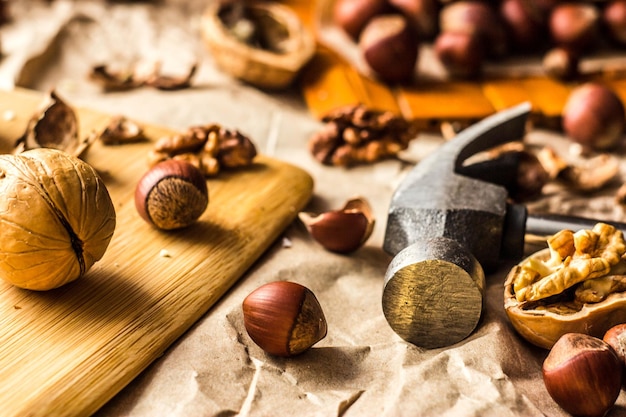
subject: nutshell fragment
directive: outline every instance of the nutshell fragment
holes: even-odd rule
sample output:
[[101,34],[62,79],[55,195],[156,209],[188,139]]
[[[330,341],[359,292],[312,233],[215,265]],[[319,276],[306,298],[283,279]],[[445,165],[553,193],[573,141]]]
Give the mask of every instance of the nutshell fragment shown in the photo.
[[187,73],[181,76],[166,75],[161,73],[161,64],[156,62],[146,74],[137,66],[124,69],[113,69],[107,65],[98,65],[93,67],[89,75],[89,79],[98,84],[107,92],[125,91],[145,86],[151,87],[162,90],[179,90],[191,87],[191,82],[197,70],[197,64],[193,64]]
[[99,137],[102,142],[106,145],[118,145],[128,143],[133,143],[146,140],[142,126],[122,115],[118,115],[112,117],[109,123],[102,132]]
[[17,140],[14,153],[20,153],[27,150],[41,148],[51,148],[61,150],[76,156],[80,156],[93,140],[89,137],[83,140],[79,138],[78,118],[73,108],[67,104],[59,97],[57,93],[53,90],[44,100],[37,111],[32,116],[22,137]]

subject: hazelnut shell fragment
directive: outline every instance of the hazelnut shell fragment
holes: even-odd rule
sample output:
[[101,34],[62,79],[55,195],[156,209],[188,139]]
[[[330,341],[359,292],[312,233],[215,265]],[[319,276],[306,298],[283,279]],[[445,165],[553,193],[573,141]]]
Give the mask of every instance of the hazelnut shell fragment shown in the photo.
[[347,253],[352,252],[361,247],[371,235],[375,222],[370,205],[364,198],[355,198],[348,201],[342,209],[331,211],[316,215],[311,213],[303,212],[299,213],[300,220],[304,223],[312,237],[326,249],[333,252],[342,253]]
[[244,300],[242,305],[245,328],[252,340],[267,353],[278,356],[288,357],[300,354],[307,350],[326,336],[327,332],[327,323],[321,307],[313,292],[302,285],[287,281],[276,281],[264,285],[251,292]]
[[187,227],[196,221],[207,208],[209,198],[205,177],[199,169],[187,162],[181,160],[171,159],[157,164],[144,174],[137,185],[135,193],[135,203],[138,213],[144,220],[160,229],[169,230]]
[[620,392],[622,380],[622,364],[610,345],[598,338],[584,334],[568,333],[560,337],[553,347],[543,363],[542,372],[546,388],[551,397],[565,410],[575,416],[603,417],[615,403]]

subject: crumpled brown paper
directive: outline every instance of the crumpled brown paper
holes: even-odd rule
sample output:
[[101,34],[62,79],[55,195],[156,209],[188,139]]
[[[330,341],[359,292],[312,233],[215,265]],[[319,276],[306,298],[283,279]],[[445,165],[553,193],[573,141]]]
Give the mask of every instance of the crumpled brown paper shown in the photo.
[[[367,246],[348,256],[326,252],[309,237],[303,225],[296,220],[276,243],[215,307],[157,360],[97,413],[98,417],[219,416],[555,416],[566,415],[548,396],[541,378],[541,364],[547,352],[527,344],[511,329],[503,309],[503,280],[508,267],[488,276],[484,314],[475,332],[465,340],[447,348],[428,350],[406,343],[391,331],[382,314],[381,300],[383,279],[390,257],[381,249],[389,201],[396,186],[413,165],[399,161],[386,161],[370,166],[347,169],[320,166],[308,153],[306,146],[309,135],[321,126],[309,116],[297,90],[268,94],[240,83],[219,72],[200,39],[198,22],[207,1],[172,1],[108,4],[103,1],[12,2],[15,22],[0,29],[5,56],[0,63],[0,81],[6,86],[18,85],[45,91],[54,86],[69,102],[175,128],[216,121],[240,130],[253,138],[262,153],[291,162],[306,169],[315,179],[315,195],[306,211],[318,212],[341,207],[346,199],[360,194],[370,201],[378,221]],[[243,298],[262,283],[286,279],[306,285],[316,294],[326,315],[329,329],[327,337],[302,356],[287,359],[268,356],[251,341],[243,328],[241,305]],[[167,70],[184,72],[192,61],[200,64],[192,88],[171,93],[147,89],[105,94],[85,78],[91,66],[106,61],[119,64],[160,61]],[[558,192],[532,204],[531,209],[582,214],[617,220],[624,217],[608,192],[591,199]],[[420,134],[403,157],[415,162],[442,143],[438,135]],[[609,416],[626,415],[626,397],[623,393]],[[529,136],[534,141],[555,140],[553,133],[537,131]]]

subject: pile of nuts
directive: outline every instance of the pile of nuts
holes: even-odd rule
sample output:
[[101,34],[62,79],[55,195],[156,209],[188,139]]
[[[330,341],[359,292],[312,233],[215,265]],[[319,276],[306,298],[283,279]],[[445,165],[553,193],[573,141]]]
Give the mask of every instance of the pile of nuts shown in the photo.
[[357,43],[365,61],[381,80],[394,83],[412,82],[419,57],[419,46],[425,43],[432,43],[435,54],[450,76],[466,78],[480,76],[486,60],[499,60],[509,56],[533,54],[543,57],[544,69],[548,75],[563,78],[576,77],[580,59],[601,49],[623,49],[626,45],[626,0],[561,2],[554,0],[504,0],[492,1],[470,0],[447,1],[439,0],[337,0],[333,10],[333,21]]
[[164,137],[158,140],[149,156],[149,162],[151,166],[168,159],[184,160],[199,168],[206,177],[216,176],[222,169],[231,169],[245,167],[251,165],[257,154],[256,148],[252,141],[238,130],[224,128],[218,124],[210,124],[199,126],[192,126],[182,133],[169,137]]
[[370,163],[395,156],[401,151],[407,148],[410,142],[415,136],[415,129],[408,121],[387,111],[378,111],[370,109],[363,105],[354,105],[340,108],[331,112],[322,119],[325,124],[323,128],[311,137],[309,143],[309,149],[314,158],[323,164],[337,166],[350,166],[359,164]]

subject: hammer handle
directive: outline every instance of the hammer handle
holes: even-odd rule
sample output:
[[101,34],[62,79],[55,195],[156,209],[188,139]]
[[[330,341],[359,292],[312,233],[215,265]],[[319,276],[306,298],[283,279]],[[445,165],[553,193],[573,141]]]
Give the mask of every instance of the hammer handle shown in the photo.
[[576,231],[582,229],[592,229],[597,222],[601,222],[612,225],[623,232],[626,236],[626,223],[593,219],[589,218],[554,214],[529,214],[526,220],[526,233],[541,236],[549,236],[566,229]]

